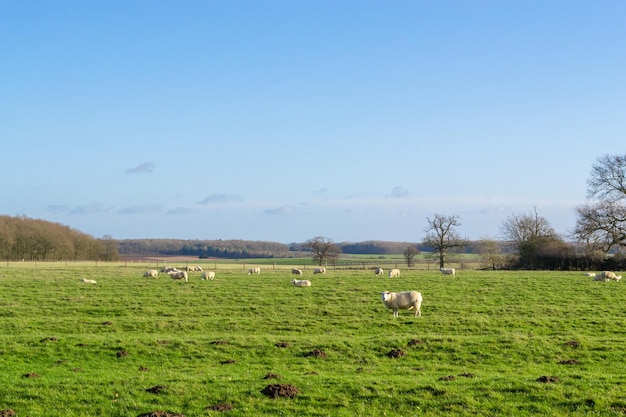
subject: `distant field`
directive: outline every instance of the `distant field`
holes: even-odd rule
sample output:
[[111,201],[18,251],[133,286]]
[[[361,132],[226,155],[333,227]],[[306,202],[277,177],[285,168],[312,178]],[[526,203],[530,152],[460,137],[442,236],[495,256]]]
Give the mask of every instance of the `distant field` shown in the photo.
[[[330,269],[326,275],[315,275],[307,268],[304,277],[314,284],[309,288],[293,288],[288,265],[264,265],[260,276],[247,276],[242,261],[230,263],[193,262],[217,270],[215,281],[200,281],[200,273],[190,273],[189,283],[175,282],[162,274],[156,279],[141,277],[148,265],[131,263],[98,264],[32,263],[0,264],[0,410],[12,409],[20,416],[137,416],[159,410],[191,416],[433,416],[626,415],[626,364],[623,357],[626,332],[626,291],[622,282],[597,283],[577,272],[526,272],[463,270],[453,279],[433,270],[403,270],[399,280],[376,276],[368,269]],[[402,311],[396,320],[382,303],[378,292],[416,289],[424,294],[423,317],[414,319],[412,312]],[[293,398],[271,398],[261,393],[269,384],[282,384],[298,391]],[[79,283],[80,276],[98,281],[93,285]]]

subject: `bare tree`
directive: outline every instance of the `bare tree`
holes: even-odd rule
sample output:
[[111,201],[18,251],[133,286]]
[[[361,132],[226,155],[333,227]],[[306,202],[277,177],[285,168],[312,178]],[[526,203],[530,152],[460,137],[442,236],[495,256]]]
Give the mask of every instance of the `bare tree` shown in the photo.
[[341,253],[341,249],[330,239],[318,236],[306,241],[304,246],[311,249],[313,253],[313,262],[321,267],[326,261],[326,263],[330,262],[331,264],[335,263]]
[[499,242],[491,238],[483,237],[477,242],[476,247],[478,253],[479,253],[483,267],[488,268],[496,269],[496,265],[501,265],[504,261],[504,257],[501,252],[501,246]]
[[438,255],[440,268],[443,268],[450,249],[463,247],[467,245],[467,239],[462,239],[455,229],[461,225],[458,216],[454,215],[450,216],[435,214],[433,218],[427,218],[428,225],[424,230],[427,234],[424,240],[424,245],[433,247]]
[[588,186],[587,197],[597,200],[577,207],[578,220],[573,233],[575,237],[582,241],[586,242],[590,251],[600,250],[606,253],[613,248],[619,248],[626,245],[626,154],[624,155],[605,155],[599,158],[592,167],[591,176],[587,182]]
[[512,244],[518,256],[518,261],[520,265],[524,267],[533,268],[537,257],[544,245],[549,242],[561,241],[561,239],[554,230],[546,218],[539,216],[535,207],[533,214],[525,215],[512,214],[500,225],[500,232],[504,240]]
[[403,253],[405,259],[407,263],[407,265],[410,269],[413,265],[413,262],[414,258],[418,253],[419,255],[419,250],[414,246],[412,245],[407,247]]

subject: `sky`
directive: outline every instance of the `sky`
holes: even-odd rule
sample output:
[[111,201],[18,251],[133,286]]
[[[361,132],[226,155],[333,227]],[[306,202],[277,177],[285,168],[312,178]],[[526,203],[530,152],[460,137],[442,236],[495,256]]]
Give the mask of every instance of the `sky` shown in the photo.
[[96,237],[110,236],[116,239],[241,239],[292,243],[322,236],[339,243],[371,240],[421,242],[430,218],[439,215],[459,217],[458,234],[469,239],[501,238],[500,227],[509,216],[535,213],[545,218],[556,231],[566,237],[576,225],[576,207],[586,202],[591,167],[603,155],[624,155],[626,124],[626,1],[445,0],[183,1],[142,0],[70,1],[0,0],[0,173],[3,180],[0,214],[54,221]]

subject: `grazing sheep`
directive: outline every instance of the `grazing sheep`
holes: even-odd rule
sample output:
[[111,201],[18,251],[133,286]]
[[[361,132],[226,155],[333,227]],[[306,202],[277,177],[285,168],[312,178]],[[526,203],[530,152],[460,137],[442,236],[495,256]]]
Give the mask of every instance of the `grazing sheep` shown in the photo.
[[416,291],[407,291],[398,293],[386,291],[380,293],[384,304],[385,304],[386,308],[393,310],[393,316],[398,318],[398,310],[403,309],[407,310],[414,309],[415,317],[421,316],[421,304],[423,299],[421,293]]
[[144,273],[143,277],[154,277],[154,278],[158,277],[158,271],[154,269],[150,270],[148,270]]
[[377,268],[375,268],[374,273],[375,271],[375,275],[383,275],[384,273],[384,269],[379,267]]
[[298,280],[294,279],[290,282],[295,286],[302,287],[309,287],[311,286],[311,282],[307,280]]
[[179,272],[177,271],[179,270],[174,267],[167,267],[165,266],[161,268],[161,272],[167,273],[169,274],[171,272]]
[[261,269],[258,267],[253,267],[248,270],[248,275],[255,274],[260,274]]
[[170,277],[174,280],[183,280],[186,282],[188,282],[188,275],[186,271],[173,271],[169,273]]
[[204,280],[214,280],[215,278],[215,272],[211,271],[206,271],[208,272],[203,272],[202,276],[201,274],[201,279]]
[[186,271],[193,272],[201,272],[203,271],[202,267],[198,266],[187,266],[184,268]]
[[315,274],[324,274],[326,273],[326,269],[325,267],[321,267],[319,268],[315,268],[313,272]]
[[617,276],[614,272],[610,271],[603,271],[603,272],[596,274],[593,280],[594,281],[602,281],[606,282],[611,281],[618,281],[622,278],[621,276]]
[[303,275],[303,274],[302,270],[298,269],[292,269],[292,274],[297,275]]
[[444,275],[450,275],[455,276],[455,269],[453,268],[440,268],[440,272]]
[[398,269],[391,269],[389,272],[389,278],[395,278],[400,277],[400,270]]
[[82,278],[81,277],[79,281],[87,284],[96,284],[96,281],[91,279]]

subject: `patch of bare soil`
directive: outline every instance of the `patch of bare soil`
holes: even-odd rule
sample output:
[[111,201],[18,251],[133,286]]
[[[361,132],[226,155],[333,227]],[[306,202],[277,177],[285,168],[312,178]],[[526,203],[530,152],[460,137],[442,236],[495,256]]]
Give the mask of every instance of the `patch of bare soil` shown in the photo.
[[43,339],[39,342],[45,342],[52,341],[56,341],[60,340],[56,337],[47,337]]
[[406,354],[403,350],[399,349],[393,349],[386,354],[386,355],[391,358],[398,358],[406,355]]
[[217,404],[207,407],[207,409],[215,411],[226,412],[226,411],[230,411],[234,408],[232,404]]
[[14,410],[10,409],[5,409],[7,410],[0,410],[0,417],[10,417],[17,416],[17,414]]
[[158,394],[163,393],[166,389],[167,388],[161,385],[157,385],[144,390],[147,392],[154,394]]
[[568,346],[575,348],[579,347],[579,342],[574,340],[566,342],[565,341],[565,345]]
[[32,372],[34,373],[23,374],[22,377],[25,378],[39,378],[40,376],[39,374]]
[[413,347],[424,343],[425,342],[419,339],[411,339],[407,344],[408,346]]
[[471,373],[462,373],[458,375],[459,377],[470,378],[475,378],[475,375]]
[[138,369],[140,370],[138,371],[144,372],[148,372],[149,370],[149,368],[142,366],[141,365]]
[[326,358],[327,356],[327,354],[322,350],[318,349],[314,349],[313,351],[308,352],[303,356],[307,357]]
[[578,360],[574,359],[569,359],[567,360],[563,360],[559,361],[559,364],[566,365],[576,365],[580,363]]
[[236,363],[236,360],[232,359],[228,359],[223,361],[222,360],[221,364],[232,364]]
[[228,343],[227,341],[221,340],[218,340],[214,341],[210,344],[217,345],[227,345]]
[[449,376],[444,376],[439,378],[440,381],[452,381],[456,379],[457,378],[453,375],[447,375]]
[[126,351],[118,351],[116,354],[116,356],[119,358],[126,357],[130,354]]
[[187,417],[183,414],[175,413],[169,413],[171,412],[156,410],[158,411],[153,411],[151,412],[138,415],[137,417]]
[[265,379],[281,379],[281,376],[277,374],[271,373],[272,372],[268,373],[262,378]]
[[300,391],[293,385],[289,384],[272,384],[265,387],[265,388],[260,392],[269,397],[276,398],[282,397],[287,398],[292,398],[296,396]]
[[274,345],[277,347],[282,348],[286,348],[290,346],[290,343],[286,342],[279,342]]
[[110,321],[106,321],[100,324],[107,326],[113,325],[114,324]]
[[548,383],[555,383],[560,382],[560,379],[558,377],[554,376],[542,376],[537,379],[537,382]]

